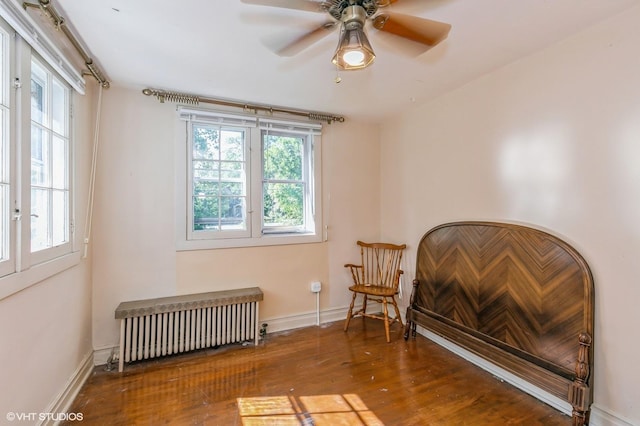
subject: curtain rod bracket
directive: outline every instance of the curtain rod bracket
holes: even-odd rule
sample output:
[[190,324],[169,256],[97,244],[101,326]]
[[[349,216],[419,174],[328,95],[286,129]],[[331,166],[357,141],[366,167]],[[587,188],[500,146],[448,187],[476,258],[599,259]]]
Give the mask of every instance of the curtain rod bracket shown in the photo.
[[22,3],[24,9],[31,8],[37,8],[49,18],[57,31],[61,31],[71,43],[83,59],[89,71],[88,73],[83,72],[82,75],[91,75],[98,81],[103,88],[110,88],[110,83],[104,76],[96,66],[75,37],[71,32],[66,24],[64,17],[61,16],[51,4],[51,0],[38,0],[38,4],[26,2]]

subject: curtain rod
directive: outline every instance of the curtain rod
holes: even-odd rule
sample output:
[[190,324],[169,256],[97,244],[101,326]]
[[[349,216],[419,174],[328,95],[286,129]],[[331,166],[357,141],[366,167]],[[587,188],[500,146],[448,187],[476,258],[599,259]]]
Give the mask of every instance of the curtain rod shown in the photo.
[[56,10],[51,4],[51,0],[39,0],[38,4],[23,2],[23,7],[25,10],[29,7],[34,8],[38,8],[49,17],[57,30],[61,30],[77,51],[85,62],[85,64],[89,71],[88,73],[84,72],[85,75],[92,75],[100,84],[104,88],[110,88],[110,83],[104,76],[94,63],[92,59],[83,48],[67,26],[65,24],[65,20]]
[[322,121],[326,121],[329,125],[333,122],[345,122],[345,117],[331,114],[304,111],[263,105],[252,105],[238,101],[224,100],[162,90],[146,88],[141,91],[145,96],[155,96],[161,104],[166,101],[196,105],[201,102],[226,106],[240,108],[246,111],[251,109],[256,115],[259,110],[271,114],[275,112],[306,117],[311,120]]

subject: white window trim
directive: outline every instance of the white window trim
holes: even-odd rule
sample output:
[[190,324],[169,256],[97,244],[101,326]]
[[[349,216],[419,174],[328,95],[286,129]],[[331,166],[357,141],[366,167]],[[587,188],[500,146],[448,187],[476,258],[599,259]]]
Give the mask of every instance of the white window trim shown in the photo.
[[[206,240],[224,238],[251,238],[252,232],[252,222],[249,216],[246,221],[246,229],[220,231],[193,231],[193,215],[188,214],[186,231],[188,240]],[[251,143],[251,135],[250,128],[255,127],[249,124],[249,128],[245,127],[235,127],[235,124],[225,125],[225,130],[238,130],[244,133],[245,147],[244,145],[245,169],[251,169],[250,147]],[[192,129],[194,124],[205,125],[209,124],[218,125],[222,123],[211,123],[205,120],[191,120],[187,122],[187,147],[186,151],[187,153],[193,149],[193,133]],[[251,186],[251,182],[245,182],[245,191],[247,194],[247,210],[250,210],[250,202],[251,196],[248,192],[249,187]],[[191,161],[187,160],[187,181],[192,183],[193,177],[192,168],[188,165]],[[187,199],[187,204],[190,204]]]
[[[66,242],[37,251],[31,251],[31,247],[23,247],[23,259],[29,259],[29,264],[36,265],[61,257],[73,251],[75,217],[73,176],[74,170],[73,158],[74,148],[71,132],[73,121],[70,111],[72,102],[72,90],[68,89],[65,108],[68,112],[66,127],[67,149],[66,157],[67,165],[67,201],[69,229]],[[32,184],[22,181],[22,212],[32,212],[31,203]],[[25,61],[22,66],[26,69],[26,74],[31,75],[31,65],[33,58],[44,68],[48,75],[52,76],[52,71],[44,60],[32,52],[28,59],[28,65]],[[22,123],[24,127],[23,134],[30,134],[33,124],[31,118],[31,107],[26,111],[22,111]],[[26,88],[30,86],[30,79],[27,87],[24,81],[21,91],[22,105],[31,105],[30,91]],[[28,242],[31,237],[31,216],[26,217],[23,215],[22,220],[23,228],[28,228]],[[23,155],[23,167],[31,171],[31,156]],[[51,104],[52,100],[50,96],[46,99],[49,104],[47,108],[51,115],[53,108]],[[43,127],[53,135],[55,129]],[[51,88],[52,81],[49,81],[47,87]],[[28,143],[24,139],[21,143]],[[25,149],[20,148],[24,154]]]
[[[314,161],[314,137],[309,131],[301,132],[293,130],[276,128],[261,122],[259,135],[261,148],[260,152],[261,156],[261,174],[254,180],[259,186],[256,188],[263,188],[264,180],[264,157],[262,156],[264,149],[262,145],[264,142],[264,134],[270,134],[268,133],[289,135],[290,134],[299,134],[305,138],[305,145],[303,163],[303,177],[302,181],[306,183],[305,188],[305,197],[311,200],[311,203],[305,203],[304,207],[305,209],[304,213],[305,217],[313,218],[311,225],[315,225],[315,212],[316,204],[314,198],[314,191],[313,184],[315,179],[312,170],[315,170],[315,165],[308,167]],[[296,235],[315,234],[314,229],[301,229],[301,227],[293,227],[288,230],[284,227],[278,227],[270,229],[264,224],[264,215],[260,215],[260,228],[264,235],[291,234]]]
[[7,205],[0,204],[0,208],[6,209],[8,215],[5,219],[7,223],[0,224],[3,239],[0,243],[6,245],[8,257],[4,260],[0,261],[0,277],[14,272],[16,267],[16,254],[13,248],[16,247],[16,226],[14,226],[14,216],[11,200],[15,199],[15,166],[15,154],[11,148],[11,142],[10,138],[14,131],[14,127],[13,112],[11,106],[15,104],[14,97],[14,91],[11,90],[10,83],[13,79],[13,69],[10,65],[11,58],[15,57],[15,50],[14,43],[11,42],[13,31],[5,22],[0,22],[0,31],[3,35],[2,40],[3,41],[2,52],[4,56],[2,59],[3,68],[2,75],[7,77],[1,83],[3,86],[4,99],[2,99],[3,119],[2,128],[4,132],[3,139],[7,145],[0,149],[5,149],[4,156],[6,154],[4,167],[9,183]]
[[81,260],[81,255],[80,251],[74,251],[58,258],[33,266],[29,268],[0,278],[0,300],[40,282],[75,266],[79,264]]
[[[232,114],[224,112],[179,106],[178,113],[181,120],[195,119],[206,122],[220,123],[215,117],[221,116],[230,123],[246,123],[245,125],[256,126],[255,133],[250,136],[251,147],[248,167],[254,167],[261,164],[261,139],[261,126],[289,132],[302,132],[313,135],[313,140],[309,142],[313,150],[312,156],[314,172],[312,183],[314,230],[309,233],[273,233],[261,234],[262,224],[262,214],[251,214],[249,227],[253,230],[253,236],[244,238],[188,239],[189,228],[188,224],[187,197],[190,181],[188,176],[189,144],[189,121],[180,122],[176,129],[175,142],[176,173],[175,177],[176,191],[176,251],[267,246],[315,243],[323,241],[322,194],[322,147],[321,124]],[[250,177],[251,181],[248,210],[259,210],[262,206],[261,202],[255,205],[261,197],[262,174],[253,172]]]
[[[30,251],[30,229],[28,217],[30,210],[30,180],[24,181],[23,170],[31,170],[30,157],[22,152],[21,144],[31,142],[22,140],[21,133],[30,128],[30,77],[23,79],[22,97],[23,110],[17,112],[15,90],[11,86],[7,95],[11,96],[9,124],[8,128],[14,141],[10,155],[10,160],[13,188],[12,199],[15,198],[21,210],[17,218],[12,217],[11,226],[13,233],[10,249],[12,266],[8,271],[0,270],[0,300],[1,300],[79,264],[81,260],[81,256],[74,227],[76,209],[74,196],[75,188],[75,146],[73,115],[69,115],[69,218],[71,225],[69,237],[71,243],[45,250],[49,254],[44,258]],[[30,74],[31,56],[40,56],[41,62],[50,66],[73,88],[79,93],[84,94],[84,80],[78,72],[67,73],[72,69],[66,69],[69,62],[61,56],[47,54],[45,45],[50,43],[44,34],[40,32],[36,26],[23,26],[25,22],[32,24],[30,18],[22,16],[18,6],[6,0],[0,0],[0,14],[10,28],[2,27],[12,36],[14,31],[25,38],[18,37],[10,47],[11,51],[7,61],[14,64],[6,71],[10,73],[10,83],[16,79],[14,74],[16,67],[29,70],[26,74]],[[22,180],[19,192],[16,189],[16,183],[19,175]],[[69,91],[69,103],[73,102],[73,91]],[[78,77],[73,84],[74,78],[71,73]],[[22,36],[26,30],[27,37]],[[22,50],[18,55],[17,48]],[[13,207],[10,214],[14,215]]]

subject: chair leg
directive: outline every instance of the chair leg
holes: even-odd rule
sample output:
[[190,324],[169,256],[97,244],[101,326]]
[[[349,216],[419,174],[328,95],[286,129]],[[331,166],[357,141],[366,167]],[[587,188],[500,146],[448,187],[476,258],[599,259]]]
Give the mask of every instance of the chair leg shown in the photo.
[[363,294],[364,300],[363,298],[362,311],[363,317],[364,319],[364,315],[366,312],[367,307],[367,303],[368,297],[367,299],[367,294]]
[[387,302],[386,298],[383,298],[383,305],[384,323],[386,335],[386,340],[388,344],[390,341],[389,322],[388,311]]
[[344,329],[344,331],[347,331],[350,321],[351,317],[352,319],[352,314],[354,306],[357,293],[354,292],[352,298],[352,299],[348,312],[345,322]]
[[392,303],[395,309],[397,319],[400,324],[401,327],[403,327],[403,324],[400,313],[395,297],[392,297]]

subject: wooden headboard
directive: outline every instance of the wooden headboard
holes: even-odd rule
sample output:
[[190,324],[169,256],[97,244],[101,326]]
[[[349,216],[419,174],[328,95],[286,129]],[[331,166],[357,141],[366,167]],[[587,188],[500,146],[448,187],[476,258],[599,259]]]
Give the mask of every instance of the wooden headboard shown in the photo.
[[407,326],[404,338],[416,333],[416,324],[443,337],[559,398],[566,399],[573,406],[573,425],[588,423],[593,388],[590,376],[593,366],[592,350],[594,293],[592,274],[587,264],[580,254],[567,243],[548,233],[520,225],[489,222],[459,222],[440,225],[425,234],[418,247],[415,279],[410,305],[407,310]]

